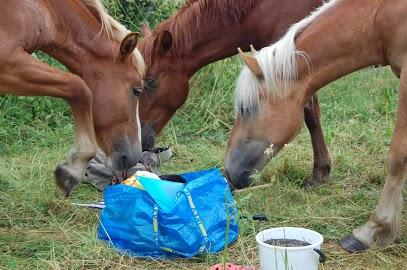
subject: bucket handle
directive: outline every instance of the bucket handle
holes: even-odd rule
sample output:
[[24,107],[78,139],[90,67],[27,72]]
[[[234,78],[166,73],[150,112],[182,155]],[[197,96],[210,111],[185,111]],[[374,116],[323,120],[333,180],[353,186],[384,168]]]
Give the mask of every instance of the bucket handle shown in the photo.
[[314,249],[314,250],[319,256],[319,260],[321,263],[325,263],[327,258],[325,254],[320,250],[318,249]]

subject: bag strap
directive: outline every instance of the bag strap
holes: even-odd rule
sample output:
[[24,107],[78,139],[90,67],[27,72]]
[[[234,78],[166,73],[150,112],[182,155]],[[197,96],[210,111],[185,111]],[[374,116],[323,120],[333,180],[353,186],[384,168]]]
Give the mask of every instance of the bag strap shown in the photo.
[[153,222],[154,240],[156,245],[161,249],[167,252],[172,253],[176,253],[173,249],[162,246],[159,242],[158,229],[159,228],[158,223],[158,212],[159,208],[157,204],[155,204],[153,214]]
[[184,188],[185,195],[187,196],[188,201],[196,222],[199,228],[204,239],[204,243],[201,247],[199,251],[202,252],[205,250],[207,242],[208,242],[208,237],[206,229],[199,214],[193,201],[192,196],[190,192],[187,188]]
[[[187,198],[190,207],[196,222],[201,233],[204,239],[204,244],[200,247],[199,252],[203,252],[206,248],[206,245],[208,241],[208,237],[206,229],[199,214],[193,201],[192,196],[190,192],[187,188],[184,188],[184,192]],[[167,252],[176,254],[177,252],[174,250],[161,245],[159,241],[159,237],[158,233],[159,229],[158,220],[158,214],[159,208],[158,204],[155,204],[153,212],[153,222],[154,240],[155,244],[161,249]]]

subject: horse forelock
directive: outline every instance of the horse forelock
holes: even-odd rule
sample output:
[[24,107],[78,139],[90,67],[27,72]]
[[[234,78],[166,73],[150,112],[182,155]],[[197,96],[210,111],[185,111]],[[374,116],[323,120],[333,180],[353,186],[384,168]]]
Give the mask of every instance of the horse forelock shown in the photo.
[[133,56],[134,54],[135,58],[136,63],[135,63],[138,74],[139,74],[143,79],[146,73],[146,65],[143,57],[139,50],[137,48],[133,51]]
[[[299,22],[291,26],[285,35],[278,41],[272,45],[261,50],[254,55],[258,62],[264,76],[264,94],[278,94],[282,91],[290,89],[293,83],[297,78],[297,56],[303,57],[310,67],[310,63],[308,55],[304,52],[296,50],[295,38],[321,14],[331,7],[340,0],[330,0],[325,2],[322,6],[313,11],[310,15]],[[243,113],[249,113],[257,110],[259,105],[259,93],[261,85],[260,80],[245,66],[240,74],[237,82],[235,98],[235,112],[237,116]]]
[[[99,17],[101,24],[101,28],[100,33],[104,32],[108,37],[113,39],[121,43],[125,36],[131,32],[128,29],[117,21],[106,12],[105,8],[100,0],[82,0],[89,8],[96,12]],[[144,77],[146,71],[146,67],[144,59],[138,49],[134,49],[133,53],[136,63],[135,62],[137,72],[143,77]]]
[[158,25],[155,32],[157,39],[162,31],[168,31],[173,35],[175,35],[171,50],[174,55],[180,55],[186,51],[191,50],[198,41],[204,36],[210,33],[209,30],[228,24],[239,23],[246,18],[247,15],[255,4],[255,0],[189,0],[181,7],[177,13],[167,20]]
[[153,34],[149,36],[143,37],[138,45],[138,48],[142,54],[142,55],[147,66],[150,66],[152,63],[153,59],[154,45],[157,40],[156,39]]

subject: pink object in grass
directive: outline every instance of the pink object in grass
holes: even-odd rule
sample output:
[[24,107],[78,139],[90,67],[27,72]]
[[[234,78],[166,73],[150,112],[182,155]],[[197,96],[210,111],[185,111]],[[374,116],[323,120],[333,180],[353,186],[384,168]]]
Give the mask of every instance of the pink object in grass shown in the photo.
[[228,263],[226,265],[226,269],[223,268],[223,264],[219,264],[215,265],[210,269],[212,270],[255,270],[255,268],[247,266],[241,266]]

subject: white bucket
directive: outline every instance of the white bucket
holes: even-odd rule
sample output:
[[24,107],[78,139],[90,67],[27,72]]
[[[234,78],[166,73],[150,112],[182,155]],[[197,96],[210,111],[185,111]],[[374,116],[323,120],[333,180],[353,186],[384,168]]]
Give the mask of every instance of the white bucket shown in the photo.
[[[323,240],[323,236],[316,232],[308,229],[291,227],[280,227],[262,231],[256,235],[256,240],[258,244],[260,260],[261,270],[318,270],[319,261],[324,262],[325,258],[324,254],[320,251]],[[270,239],[293,239],[307,242],[311,245],[300,247],[282,247],[269,245],[263,242]]]

